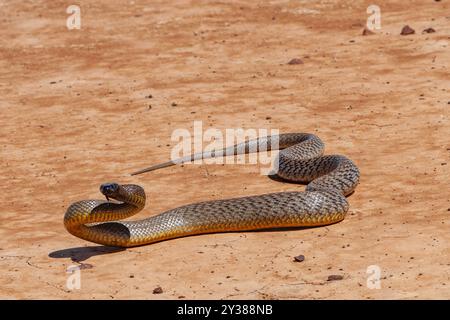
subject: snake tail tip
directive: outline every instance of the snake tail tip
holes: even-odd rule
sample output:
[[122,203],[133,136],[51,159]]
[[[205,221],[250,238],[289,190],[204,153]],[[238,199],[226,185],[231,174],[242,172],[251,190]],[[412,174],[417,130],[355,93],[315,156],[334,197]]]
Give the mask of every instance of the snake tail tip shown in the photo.
[[145,172],[144,170],[141,170],[137,171],[130,173],[131,176],[133,176],[141,174]]
[[138,175],[143,173],[148,171],[137,171],[139,172],[134,172],[129,175],[133,176]]

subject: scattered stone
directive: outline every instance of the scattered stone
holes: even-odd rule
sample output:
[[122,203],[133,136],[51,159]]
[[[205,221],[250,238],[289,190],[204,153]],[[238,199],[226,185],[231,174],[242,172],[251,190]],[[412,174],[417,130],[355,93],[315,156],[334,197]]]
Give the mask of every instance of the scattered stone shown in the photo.
[[153,290],[153,294],[159,294],[163,293],[163,289],[159,286],[157,287]]
[[173,107],[177,106],[177,103],[173,102],[172,102],[171,106]]
[[341,275],[329,275],[327,281],[335,281],[342,280],[343,278],[343,276]]
[[58,82],[54,81],[51,81],[50,84],[56,84]]
[[152,105],[148,105],[148,110],[151,110],[152,109]]
[[129,274],[129,278],[134,278],[134,275],[132,273],[130,276]]
[[294,261],[297,262],[303,262],[305,260],[305,256],[303,255],[299,255],[295,257],[294,256]]
[[431,28],[427,28],[423,30],[423,33],[432,33],[436,32],[435,29],[434,29],[430,27]]
[[79,269],[81,270],[92,269],[94,266],[93,265],[88,263],[84,263],[78,262],[79,264]]
[[303,64],[303,61],[302,60],[298,58],[293,58],[295,59],[291,59],[288,63],[290,65],[294,65]]
[[186,297],[182,295],[181,295],[177,297],[179,298],[177,299],[182,299]]
[[400,34],[403,35],[410,35],[415,33],[415,30],[410,27],[408,26],[410,25],[405,25],[402,29]]
[[267,115],[266,120],[271,120],[273,118],[269,116],[268,117]]
[[372,35],[376,34],[372,31],[366,28],[365,27],[362,33],[363,36]]
[[145,97],[149,99],[153,98],[154,97],[150,94]]

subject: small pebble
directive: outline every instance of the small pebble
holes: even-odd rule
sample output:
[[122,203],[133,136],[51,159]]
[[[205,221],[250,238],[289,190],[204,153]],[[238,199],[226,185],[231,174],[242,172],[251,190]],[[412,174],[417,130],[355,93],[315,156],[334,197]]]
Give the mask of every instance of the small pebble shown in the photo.
[[375,34],[374,32],[366,28],[365,27],[362,33],[363,36],[371,35]]
[[153,290],[153,294],[159,294],[163,293],[163,289],[159,286],[157,287]]
[[341,275],[329,275],[327,281],[333,281],[342,280],[343,278],[343,276]]
[[423,30],[423,33],[432,33],[436,32],[435,29],[434,29],[430,27],[431,28],[427,28]]
[[302,60],[298,58],[295,58],[291,60],[287,63],[290,65],[294,65],[303,64],[303,61]]
[[79,268],[80,270],[91,269],[94,267],[92,264],[86,263],[80,263]]
[[407,25],[405,25],[402,29],[400,34],[403,35],[410,35],[415,33],[415,30],[410,27]]
[[299,255],[295,257],[294,256],[294,261],[297,262],[303,262],[305,260],[305,256],[303,255]]

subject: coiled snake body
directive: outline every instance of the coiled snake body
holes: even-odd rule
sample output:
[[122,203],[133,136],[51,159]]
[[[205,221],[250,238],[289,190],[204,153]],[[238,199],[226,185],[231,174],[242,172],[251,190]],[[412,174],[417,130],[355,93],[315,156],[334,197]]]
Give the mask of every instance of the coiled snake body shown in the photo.
[[[316,135],[302,133],[290,133],[251,140],[222,150],[197,154],[151,167],[134,173],[136,174],[194,160],[236,154],[279,149],[277,175],[283,179],[298,182],[309,182],[304,192],[283,192],[229,199],[196,203],[179,207],[149,218],[137,221],[116,221],[132,216],[144,208],[146,196],[142,187],[130,184],[122,185],[115,183],[108,183],[101,185],[100,190],[106,197],[108,201],[100,200],[86,200],[73,203],[67,210],[64,217],[64,225],[71,234],[86,240],[105,245],[125,247],[137,246],[189,235],[233,231],[245,231],[272,228],[317,226],[335,223],[344,219],[349,207],[346,196],[353,192],[359,181],[359,170],[351,160],[341,155],[333,155],[323,156],[324,145]],[[109,198],[117,199],[120,203],[110,202]]]

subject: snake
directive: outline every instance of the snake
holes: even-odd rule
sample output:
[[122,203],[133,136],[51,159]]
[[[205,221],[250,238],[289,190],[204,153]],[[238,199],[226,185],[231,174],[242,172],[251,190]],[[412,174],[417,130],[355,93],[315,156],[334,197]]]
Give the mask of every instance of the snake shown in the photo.
[[137,171],[130,175],[135,175],[179,164],[187,163],[197,160],[266,151],[279,150],[275,158],[276,175],[281,180],[306,185],[305,190],[287,191],[208,201],[194,203],[178,207],[144,219],[133,221],[129,220],[121,221],[139,212],[145,207],[146,195],[142,187],[135,184],[103,183],[100,187],[100,192],[105,196],[106,200],[81,200],[70,205],[64,214],[64,225],[68,232],[79,238],[105,246],[128,247],[139,246],[176,238],[209,233],[238,232],[271,229],[314,227],[334,224],[343,220],[349,209],[348,196],[353,193],[360,180],[360,171],[353,161],[342,155],[324,155],[324,144],[318,136],[308,133],[285,133],[250,139],[222,149],[195,153]]

